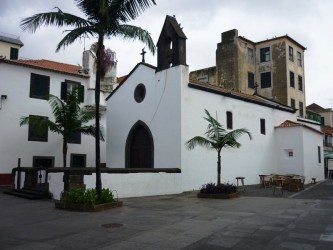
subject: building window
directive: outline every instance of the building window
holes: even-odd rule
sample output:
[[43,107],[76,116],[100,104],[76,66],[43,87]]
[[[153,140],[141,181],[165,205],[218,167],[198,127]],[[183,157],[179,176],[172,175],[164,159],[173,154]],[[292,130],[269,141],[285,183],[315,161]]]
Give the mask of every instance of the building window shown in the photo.
[[270,88],[272,86],[271,81],[271,72],[264,72],[266,73],[261,73],[261,88]]
[[293,62],[294,60],[294,58],[293,47],[289,46],[289,60]]
[[137,85],[134,91],[134,98],[137,103],[141,103],[144,99],[146,94],[146,89],[144,84],[141,83]]
[[50,77],[48,76],[31,73],[30,86],[30,93],[29,97],[32,98],[34,98],[48,100],[50,87]]
[[260,119],[260,128],[261,134],[265,135],[266,133],[265,123],[265,119]]
[[303,106],[303,102],[299,102],[299,116],[302,117],[304,116],[304,112],[303,109],[304,111]]
[[33,156],[33,167],[48,167],[46,168],[54,167],[54,163],[55,157],[51,156]]
[[71,154],[70,157],[70,167],[77,168],[85,168],[86,166],[86,154]]
[[322,147],[318,146],[318,163],[321,163],[321,148]]
[[227,129],[232,129],[233,127],[233,121],[232,112],[228,111],[226,112],[227,124]]
[[13,60],[17,60],[18,58],[18,49],[16,48],[12,48],[11,46],[10,51],[10,59]]
[[81,133],[76,131],[74,132],[72,132],[69,134],[68,143],[79,144],[81,144]]
[[254,64],[254,51],[253,49],[248,47],[247,50],[247,59],[248,63],[253,64]]
[[260,60],[261,64],[263,62],[269,62],[271,60],[270,51],[270,47],[264,47],[266,48],[261,48],[260,51]]
[[285,154],[287,158],[292,158],[294,156],[293,151],[293,149],[285,149]]
[[255,87],[254,77],[254,73],[250,72],[248,72],[248,87],[252,89],[256,88]]
[[302,76],[299,75],[298,78],[298,90],[303,91],[303,83]]
[[294,72],[290,71],[290,87],[294,87],[293,88],[295,87]]
[[325,146],[327,146],[331,147],[332,145],[332,135],[327,135],[326,133],[325,137],[325,141],[324,142]]
[[61,85],[61,96],[60,96],[62,100],[66,100],[67,98],[67,93],[71,92],[72,91],[76,88],[78,89],[78,93],[80,102],[84,102],[84,86],[80,84],[80,82],[71,81],[69,80],[65,80],[65,82],[62,82]]
[[48,117],[38,116],[30,115],[29,118],[29,123],[28,140],[31,141],[36,141],[47,142],[48,140],[48,128],[47,123]]
[[291,108],[295,109],[296,107],[295,103],[295,99],[291,98],[291,100],[290,104]]
[[297,56],[298,66],[302,67],[302,53],[301,52],[297,52]]

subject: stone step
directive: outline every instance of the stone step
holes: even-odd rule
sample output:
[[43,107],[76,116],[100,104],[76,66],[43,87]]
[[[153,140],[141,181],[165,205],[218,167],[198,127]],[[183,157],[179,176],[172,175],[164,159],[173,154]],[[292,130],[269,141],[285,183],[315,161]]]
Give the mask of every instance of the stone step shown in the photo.
[[33,190],[29,190],[29,189],[24,188],[22,189],[14,189],[6,191],[4,191],[4,194],[12,195],[18,197],[24,198],[32,200],[41,199],[50,199],[51,197],[51,195],[47,192]]

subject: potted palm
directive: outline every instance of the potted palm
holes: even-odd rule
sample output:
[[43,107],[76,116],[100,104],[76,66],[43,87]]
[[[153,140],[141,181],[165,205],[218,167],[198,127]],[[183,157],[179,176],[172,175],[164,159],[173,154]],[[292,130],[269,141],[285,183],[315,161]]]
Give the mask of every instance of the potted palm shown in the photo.
[[199,192],[198,197],[203,198],[229,198],[238,197],[237,189],[235,185],[226,183],[221,184],[221,152],[223,148],[238,148],[242,145],[236,140],[244,134],[248,135],[251,140],[252,138],[251,134],[246,128],[237,129],[230,131],[225,130],[218,120],[212,117],[209,112],[205,108],[206,117],[203,118],[208,122],[208,126],[204,137],[200,136],[196,136],[189,140],[185,144],[186,148],[190,150],[194,149],[197,146],[201,146],[206,148],[210,150],[216,150],[218,159],[217,160],[217,184],[210,183],[203,185]]

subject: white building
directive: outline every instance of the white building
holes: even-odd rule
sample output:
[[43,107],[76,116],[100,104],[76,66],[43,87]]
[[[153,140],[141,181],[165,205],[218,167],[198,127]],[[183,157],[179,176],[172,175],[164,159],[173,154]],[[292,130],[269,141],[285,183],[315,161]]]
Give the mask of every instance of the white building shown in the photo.
[[[240,137],[241,149],[222,149],[222,181],[234,183],[236,176],[244,176],[246,184],[259,184],[259,175],[272,173],[305,175],[307,184],[313,178],[320,180],[324,179],[323,152],[322,134],[316,124],[306,124],[306,119],[299,120],[293,108],[278,103],[255,94],[250,95],[195,81],[189,80],[189,68],[186,62],[186,37],[175,18],[167,16],[157,44],[158,50],[158,58],[157,67],[144,63],[139,63],[123,81],[121,85],[106,98],[107,109],[106,114],[107,134],[105,158],[107,168],[102,170],[102,180],[103,186],[117,191],[118,197],[129,197],[178,193],[199,188],[209,182],[216,182],[217,174],[216,165],[217,153],[198,147],[191,151],[185,148],[185,142],[197,135],[203,135],[207,127],[207,122],[203,119],[205,108],[229,129],[246,128],[252,133],[253,141],[246,136]],[[63,173],[49,172],[49,189],[55,199],[59,199],[63,188],[62,179]],[[23,100],[34,108],[25,107],[24,114],[35,114],[39,109],[29,95],[29,81],[23,92],[18,84],[15,92],[22,92],[12,100]],[[68,80],[86,82],[87,91],[90,85],[89,80],[83,75],[71,74],[65,77],[59,75],[52,93],[59,92],[61,82]],[[21,147],[11,147],[12,151],[18,149],[24,152],[40,143],[26,142],[28,129],[16,127],[15,131],[20,131],[18,143],[26,143]],[[87,188],[95,187],[95,175],[84,175],[84,182]],[[31,163],[33,153],[28,152],[24,164]],[[14,62],[4,64],[8,67],[2,71],[2,62],[0,66],[0,74],[7,71]],[[20,79],[15,79],[12,71],[6,78],[15,83]],[[29,77],[32,72],[22,66],[16,66],[24,68],[25,75],[22,79]],[[8,98],[2,102],[3,108],[8,103],[13,92],[7,94]],[[22,114],[21,113],[9,124],[14,124]],[[12,140],[12,133],[6,137],[8,141]],[[57,72],[51,71],[52,77],[56,77]],[[57,161],[61,161],[60,152],[58,152]],[[53,147],[44,152],[49,155]],[[35,155],[41,155],[40,147]],[[6,119],[11,119],[9,110]],[[14,156],[19,154],[6,151]]]
[[[207,123],[203,118],[205,108],[223,124],[228,124],[232,129],[246,128],[252,133],[253,141],[246,136],[240,137],[241,149],[222,150],[222,182],[235,182],[235,176],[244,176],[246,184],[259,184],[259,174],[277,173],[282,174],[291,173],[305,175],[307,184],[313,178],[324,179],[323,152],[322,133],[318,129],[297,122],[296,109],[282,105],[257,95],[249,95],[215,86],[189,80],[189,69],[186,63],[186,37],[174,17],[167,16],[158,43],[158,63],[157,67],[142,63],[137,65],[119,87],[107,99],[107,137],[106,162],[108,168],[127,170],[127,174],[102,174],[103,185],[117,191],[120,197],[177,193],[200,188],[203,183],[216,182],[217,173],[216,169],[217,153],[198,147],[191,151],[185,149],[185,142],[196,135],[203,135],[207,127]],[[89,186],[94,186],[94,176],[86,176],[85,183]],[[147,174],[147,169],[153,170]]]
[[[35,137],[27,125],[20,127],[19,123],[22,116],[44,116],[51,120],[54,120],[49,103],[45,96],[49,94],[61,97],[69,89],[75,86],[79,86],[84,92],[82,103],[82,108],[90,109],[94,109],[95,76],[94,67],[94,56],[92,52],[86,50],[83,54],[83,65],[81,66],[67,64],[46,60],[13,60],[6,56],[12,47],[18,48],[20,43],[11,39],[1,39],[7,41],[0,43],[1,47],[0,55],[5,55],[0,58],[0,93],[1,97],[0,102],[0,119],[2,123],[0,131],[0,136],[1,140],[0,147],[0,185],[12,184],[11,170],[18,165],[18,159],[21,158],[21,166],[26,167],[38,166],[51,167],[63,167],[62,156],[62,136],[51,132]],[[83,135],[74,139],[68,145],[67,161],[69,167],[95,167],[95,138]],[[112,85],[115,81],[115,67],[109,72],[101,86],[101,109],[102,117],[100,122],[105,131],[106,120],[105,113],[106,108],[105,97],[112,91]],[[101,142],[101,162],[105,164],[105,142]],[[36,177],[32,177],[32,182],[37,182]],[[63,183],[56,183],[59,185],[63,187]]]

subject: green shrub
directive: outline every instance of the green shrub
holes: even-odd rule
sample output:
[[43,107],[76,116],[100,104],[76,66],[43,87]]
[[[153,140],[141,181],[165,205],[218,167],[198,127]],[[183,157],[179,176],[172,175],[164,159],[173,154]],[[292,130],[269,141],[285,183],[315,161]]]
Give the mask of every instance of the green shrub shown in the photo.
[[106,188],[101,189],[103,190],[102,191],[100,199],[98,199],[95,189],[94,189],[73,188],[68,191],[62,196],[62,201],[68,203],[77,203],[89,205],[94,205],[98,204],[111,202],[114,201],[114,197],[112,193],[113,192]]

